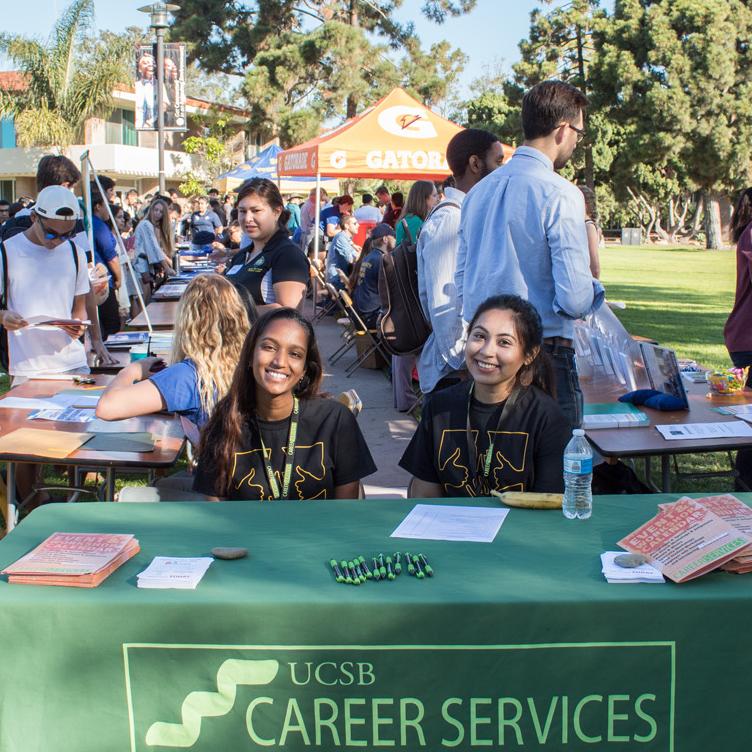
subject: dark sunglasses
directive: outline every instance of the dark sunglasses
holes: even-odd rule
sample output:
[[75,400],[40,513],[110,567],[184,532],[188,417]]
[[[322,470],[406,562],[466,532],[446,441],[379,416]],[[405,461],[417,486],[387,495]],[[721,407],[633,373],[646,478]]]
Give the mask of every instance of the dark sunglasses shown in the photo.
[[63,233],[59,233],[50,229],[37,214],[38,220],[43,230],[45,239],[49,241],[54,240],[68,240],[73,238],[77,234],[75,226],[69,231]]

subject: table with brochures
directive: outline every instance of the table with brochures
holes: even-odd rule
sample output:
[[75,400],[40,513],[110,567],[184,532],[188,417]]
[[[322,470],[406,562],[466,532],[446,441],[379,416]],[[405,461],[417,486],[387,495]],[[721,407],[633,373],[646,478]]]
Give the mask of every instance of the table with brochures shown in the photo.
[[[706,396],[710,389],[708,384],[684,382],[690,406],[689,410],[663,412],[640,406],[650,419],[650,425],[642,427],[592,429],[585,431],[590,442],[604,457],[645,457],[649,477],[649,457],[659,457],[661,462],[660,491],[670,492],[670,460],[672,455],[711,452],[726,452],[742,448],[752,447],[752,438],[723,438],[717,437],[700,440],[667,441],[656,429],[655,425],[668,425],[698,423],[713,423],[735,420],[733,416],[720,414],[716,409],[729,405],[752,403],[752,392],[741,393],[733,397],[714,396],[710,399]],[[601,403],[616,402],[627,390],[624,386],[613,382],[600,382],[594,384],[583,379],[580,383],[585,403]]]
[[[406,500],[51,505],[36,510],[0,543],[0,568],[6,567],[54,532],[134,533],[142,549],[94,590],[0,583],[0,631],[13,646],[0,660],[0,750],[71,752],[249,749],[325,750],[554,749],[706,752],[744,749],[750,733],[745,701],[752,693],[752,659],[744,631],[752,616],[752,590],[746,577],[716,571],[686,584],[608,584],[601,573],[600,554],[655,514],[658,504],[678,498],[668,495],[595,497],[592,520],[568,522],[559,511],[511,509],[493,543],[399,540],[390,537],[414,503]],[[424,552],[436,573],[423,581],[403,574],[393,581],[337,585],[328,560],[398,551]],[[195,590],[138,589],[137,579],[155,556],[206,557],[214,546],[247,546],[248,558],[213,562]],[[490,499],[444,499],[437,504],[492,506]]]
[[[22,451],[0,452],[0,462],[6,465],[8,527],[12,528],[15,521],[16,496],[14,479],[17,466],[24,463],[51,464],[69,467],[86,467],[104,474],[105,479],[103,496],[108,502],[113,500],[115,479],[119,469],[143,470],[167,469],[175,465],[182,453],[186,439],[179,416],[171,414],[161,413],[118,421],[100,422],[99,430],[130,433],[149,432],[154,438],[154,450],[147,452],[119,451],[88,451],[85,444],[64,457],[53,454],[34,454]],[[30,428],[52,432],[86,432],[97,424],[87,423],[61,422],[53,420],[29,420],[31,409],[3,408],[0,412],[0,437],[4,437],[17,429]],[[10,390],[3,398],[15,397],[36,399],[76,387],[71,380],[44,380],[31,380]],[[104,386],[114,377],[101,374],[94,376],[96,385]],[[85,396],[87,391],[83,388],[80,393]]]

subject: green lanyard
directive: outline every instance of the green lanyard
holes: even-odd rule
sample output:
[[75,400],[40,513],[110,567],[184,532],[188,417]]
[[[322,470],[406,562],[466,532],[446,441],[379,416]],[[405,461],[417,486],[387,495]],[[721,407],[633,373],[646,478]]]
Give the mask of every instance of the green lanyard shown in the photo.
[[[466,432],[469,457],[469,473],[474,486],[479,485],[482,495],[490,495],[489,478],[494,446],[494,437],[489,434],[489,445],[484,455],[482,477],[477,476],[477,447],[472,432],[470,421],[470,413],[474,383],[471,382],[467,400],[467,411]],[[522,391],[519,387],[515,387],[507,399],[497,422],[495,433],[497,433],[514,407]],[[480,441],[481,428],[478,427],[478,441]]]
[[268,482],[271,495],[274,500],[282,499],[288,499],[295,454],[295,445],[298,425],[299,403],[297,397],[293,397],[293,409],[290,420],[289,434],[283,473],[283,486],[281,495],[271,463],[271,451],[265,446],[258,422],[256,424],[262,448],[264,463],[264,467]]

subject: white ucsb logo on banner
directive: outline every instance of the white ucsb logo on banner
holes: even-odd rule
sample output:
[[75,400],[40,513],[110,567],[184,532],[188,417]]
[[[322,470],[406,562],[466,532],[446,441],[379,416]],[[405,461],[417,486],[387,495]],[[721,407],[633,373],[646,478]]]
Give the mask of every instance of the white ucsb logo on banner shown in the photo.
[[425,112],[417,108],[404,105],[397,105],[383,110],[378,117],[378,122],[381,128],[390,134],[406,138],[419,139],[435,138],[437,134],[435,126],[426,116]]

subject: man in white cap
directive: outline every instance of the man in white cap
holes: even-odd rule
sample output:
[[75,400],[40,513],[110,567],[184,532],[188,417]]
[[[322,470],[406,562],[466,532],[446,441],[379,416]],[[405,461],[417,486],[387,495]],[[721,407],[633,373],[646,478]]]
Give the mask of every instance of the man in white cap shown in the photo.
[[76,221],[80,215],[80,208],[74,193],[61,186],[49,186],[41,191],[32,210],[32,226],[4,241],[0,261],[0,291],[3,295],[0,322],[8,332],[8,369],[14,385],[42,373],[88,372],[85,349],[80,339],[85,329],[84,325],[65,325],[49,328],[29,327],[28,318],[36,316],[74,320],[86,320],[86,296],[90,287],[85,254],[71,241],[76,233]]

